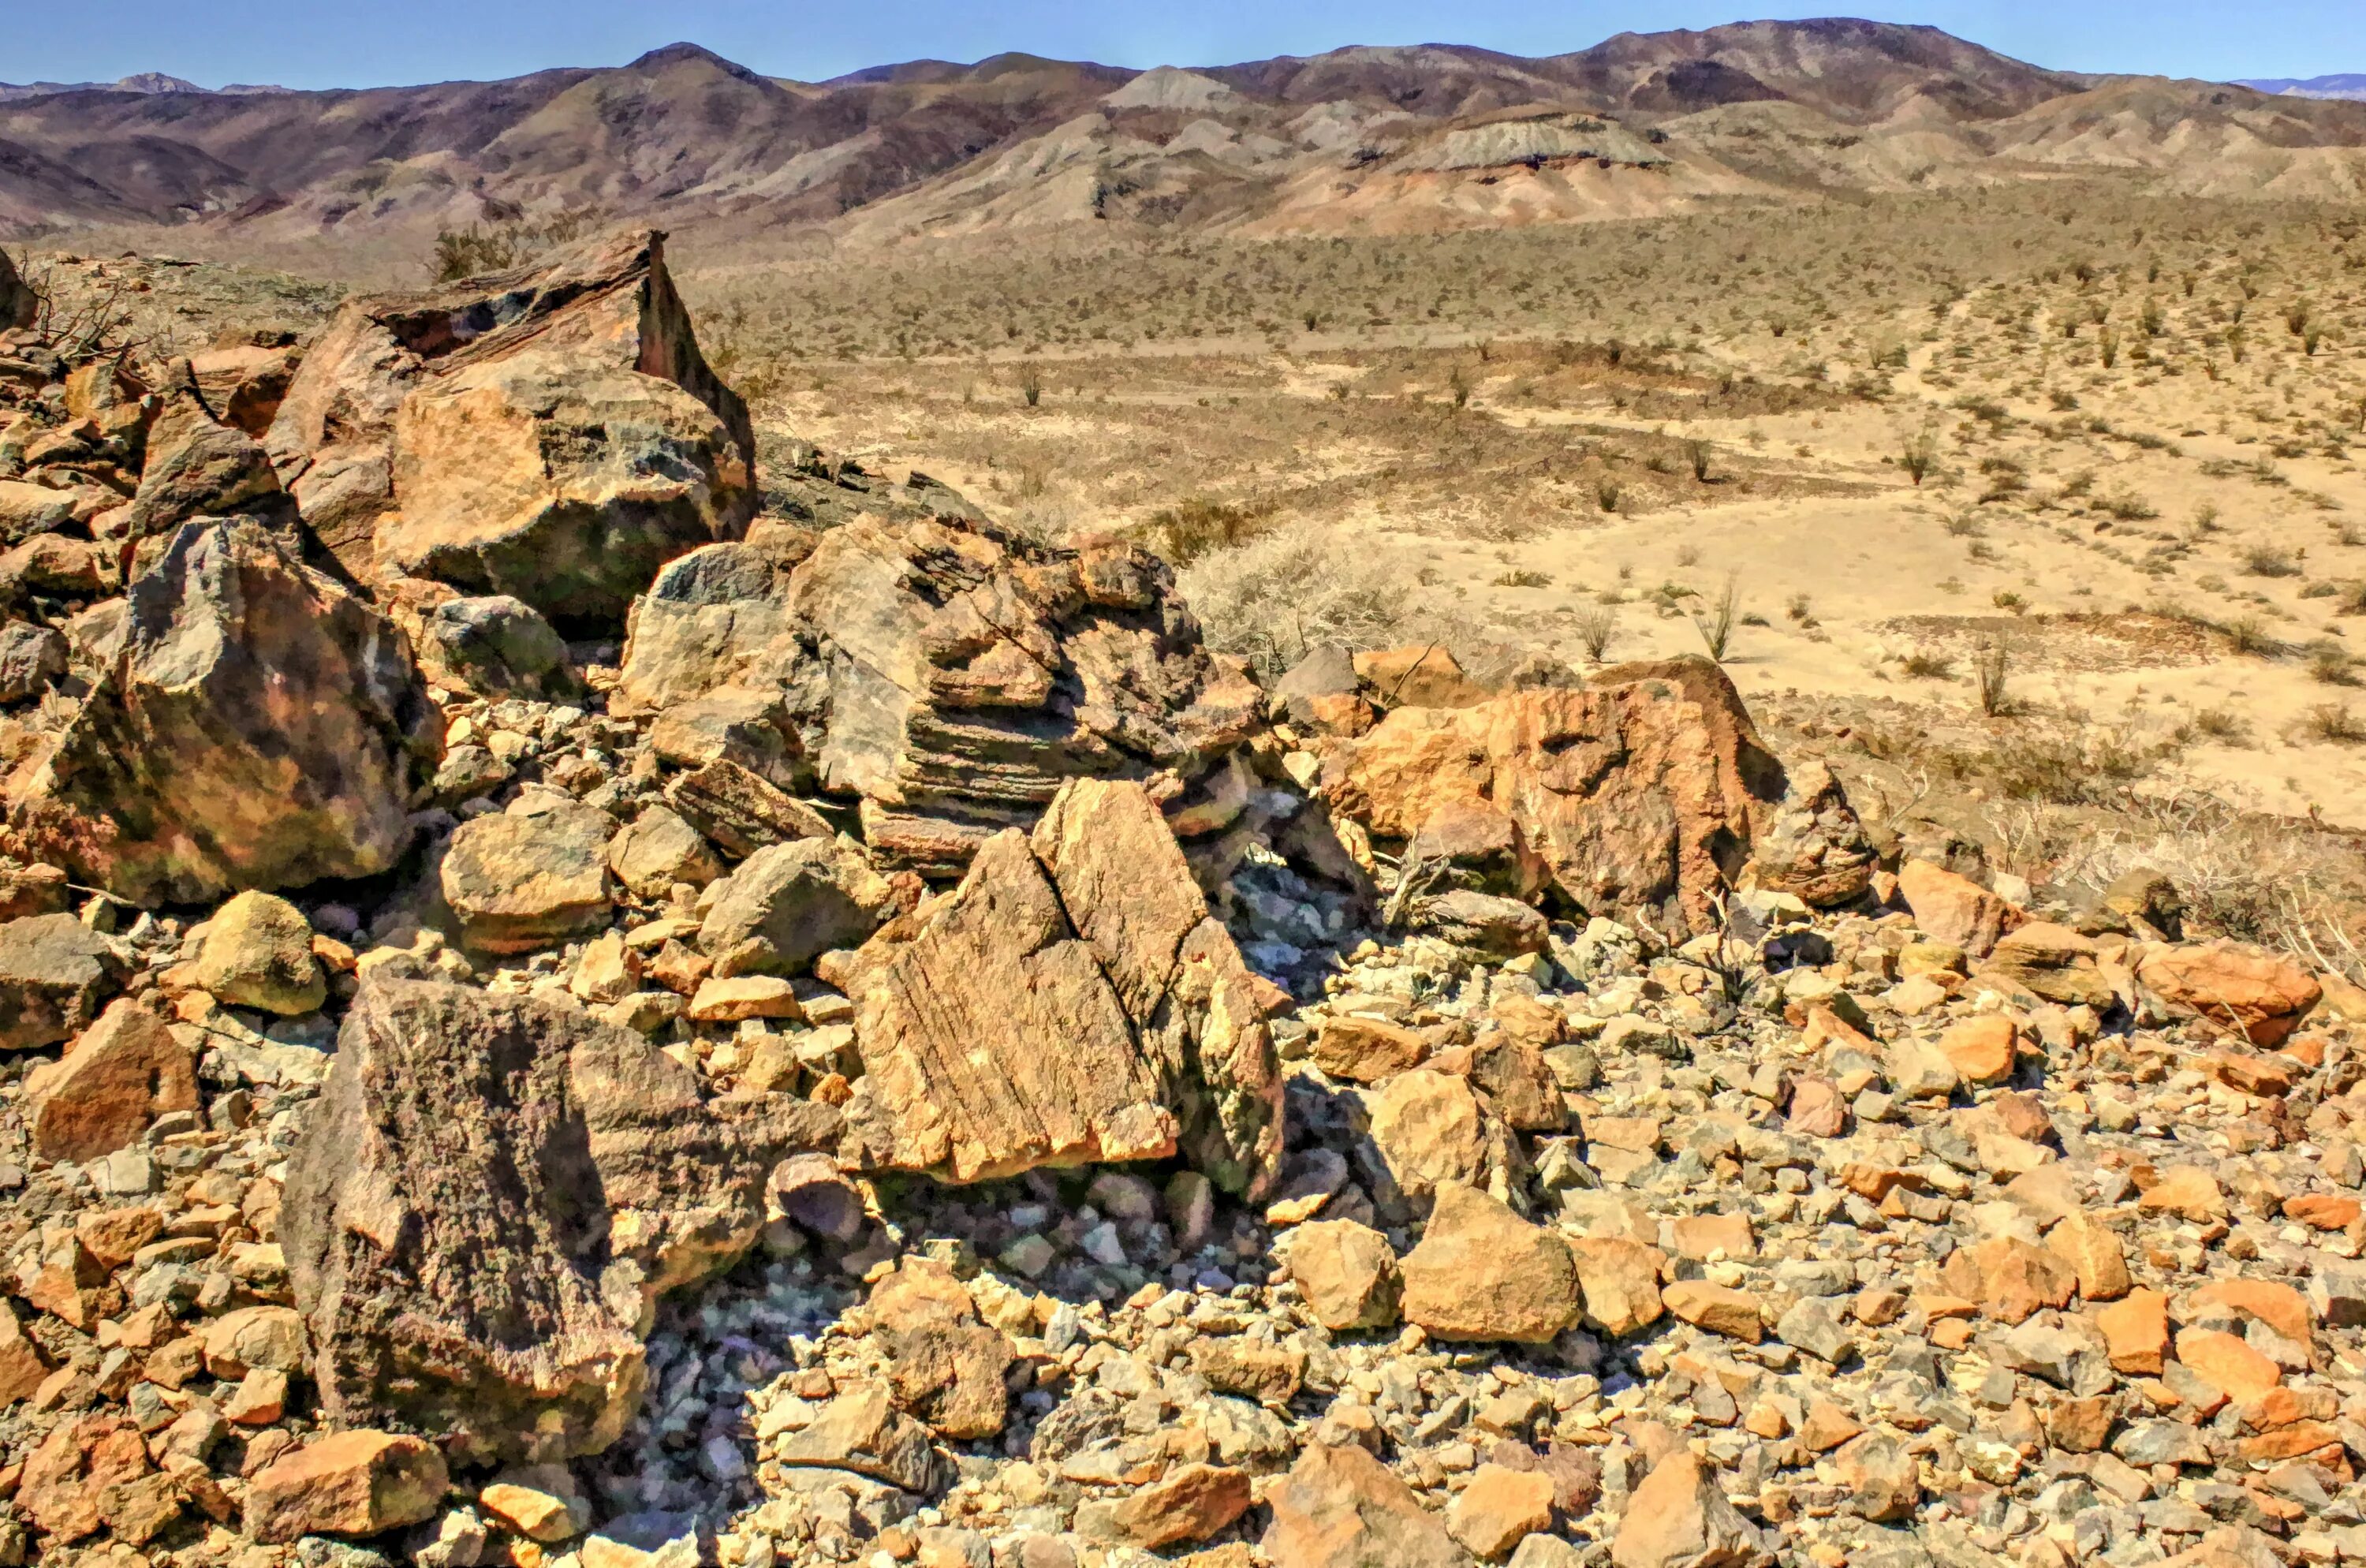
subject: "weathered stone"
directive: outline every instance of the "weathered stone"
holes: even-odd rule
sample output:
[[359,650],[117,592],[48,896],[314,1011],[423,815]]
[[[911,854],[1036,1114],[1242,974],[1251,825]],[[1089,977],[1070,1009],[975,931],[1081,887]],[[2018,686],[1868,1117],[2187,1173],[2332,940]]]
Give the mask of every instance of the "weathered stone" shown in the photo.
[[1575,1323],[1580,1313],[1579,1273],[1570,1245],[1552,1233],[1527,1223],[1497,1200],[1465,1185],[1441,1185],[1422,1240],[1402,1261],[1403,1315],[1437,1338],[1475,1341],[1548,1342]]
[[0,923],[0,1049],[23,1050],[66,1041],[87,1027],[119,980],[124,965],[107,942],[68,913],[27,916]]
[[307,1355],[306,1331],[302,1315],[290,1307],[266,1304],[233,1310],[205,1326],[204,1349],[207,1371],[216,1378],[235,1382],[255,1368],[293,1374],[304,1371]]
[[695,1077],[640,1038],[564,1007],[431,983],[368,979],[347,1017],[327,1089],[292,1157],[279,1224],[291,1277],[315,1347],[310,1371],[329,1416],[344,1423],[399,1421],[438,1431],[454,1453],[546,1461],[595,1450],[614,1440],[635,1411],[644,1379],[641,1336],[661,1292],[730,1263],[761,1229],[765,1175],[788,1152],[828,1145],[838,1119],[827,1106],[773,1097],[700,1102]]
[[1351,1332],[1388,1327],[1396,1321],[1402,1280],[1396,1257],[1383,1235],[1354,1221],[1313,1221],[1300,1225],[1290,1234],[1290,1273],[1317,1320],[1335,1332]]
[[1876,1523],[1910,1517],[1921,1503],[1921,1490],[1917,1460],[1893,1438],[1882,1433],[1865,1433],[1838,1450],[1832,1459],[1841,1484],[1847,1488],[1853,1511]]
[[704,837],[682,818],[664,806],[651,805],[611,840],[606,852],[607,864],[619,882],[634,894],[646,898],[662,898],[679,883],[703,888],[723,875],[723,867]]
[[1951,1027],[1937,1042],[1937,1048],[1963,1081],[1985,1085],[2009,1078],[2014,1070],[2019,1034],[2012,1020],[2003,1014],[1990,1013],[1966,1020]]
[[204,402],[187,360],[172,363],[160,395],[160,408],[149,429],[139,487],[126,517],[126,531],[133,541],[152,540],[195,520],[252,514],[286,532],[292,510],[265,450],[249,434],[219,421]]
[[19,620],[11,620],[0,625],[0,703],[20,702],[49,691],[69,669],[69,646],[65,638],[51,628]]
[[[1763,746],[1729,680],[1709,660],[1687,659],[1604,671],[1585,690],[1549,689],[1517,692],[1463,708],[1399,707],[1364,738],[1340,748],[1327,761],[1323,788],[1335,808],[1382,839],[1413,840],[1437,810],[1486,804],[1510,817],[1552,886],[1577,907],[1605,913],[1624,912],[1696,931],[1713,929],[1717,901],[1729,883],[1723,856],[1747,852],[1786,797],[1782,766]],[[1793,836],[1783,838],[1787,863],[1803,863]]]
[[1140,777],[1169,768],[1192,784],[1247,738],[1262,716],[1262,697],[1238,663],[1210,655],[1163,562],[1132,544],[1099,536],[1071,549],[1047,549],[993,525],[952,517],[901,524],[866,517],[827,532],[788,581],[788,614],[798,657],[771,668],[784,692],[803,694],[819,672],[821,697],[795,717],[827,791],[862,798],[865,840],[885,863],[940,876],[956,874],[987,838],[1003,827],[1029,825],[1071,777]]
[[469,593],[513,595],[546,616],[617,618],[662,563],[695,546],[738,535],[753,509],[754,440],[744,403],[709,370],[663,262],[661,236],[648,232],[591,242],[535,265],[407,295],[352,298],[315,344],[289,389],[265,444],[307,519],[356,577],[395,572],[436,579]]
[[5,253],[0,253],[0,331],[16,330],[32,326],[38,318],[40,302],[38,293],[25,281],[13,262]]
[[1317,1444],[1306,1446],[1287,1475],[1265,1493],[1271,1517],[1259,1544],[1268,1561],[1289,1568],[1467,1568],[1469,1560],[1436,1517],[1425,1510],[1411,1489],[1360,1447]]
[[607,925],[611,912],[604,856],[614,824],[606,814],[550,790],[525,791],[506,811],[467,821],[454,835],[441,863],[440,878],[443,896],[461,922],[463,941],[489,953],[526,951]]
[[2027,915],[2005,899],[1965,877],[1924,860],[1907,860],[1898,872],[1898,889],[1921,931],[1928,936],[1960,949],[1973,959],[1985,958],[2005,934],[2027,921]]
[[1211,917],[1174,840],[1138,784],[1078,780],[1053,803],[1031,845],[1014,831],[989,840],[955,892],[883,929],[833,980],[858,998],[857,1043],[867,1069],[849,1107],[849,1152],[868,1162],[976,1180],[1040,1166],[1161,1157],[1179,1152],[1224,1189],[1262,1199],[1278,1177],[1282,1142],[1281,1079],[1250,977],[1229,935]]
[[311,950],[312,930],[297,907],[273,895],[250,889],[232,897],[209,919],[196,959],[196,979],[198,986],[223,1003],[295,1016],[318,1010],[326,998],[327,979]]
[[250,519],[184,526],[130,591],[127,634],[100,682],[49,751],[11,784],[10,848],[139,903],[207,901],[242,888],[273,889],[387,871],[411,841],[410,798],[441,749],[441,722],[399,632],[366,604],[300,564],[287,540]]
[[704,546],[676,558],[657,573],[647,592],[632,601],[625,655],[610,709],[622,715],[653,714],[738,682],[744,674],[762,678],[764,665],[785,654],[780,643],[790,628],[785,602],[787,570],[794,563],[752,543],[730,542]]
[[2105,1010],[2114,1003],[2115,993],[2099,967],[2097,943],[2057,923],[2033,920],[2006,934],[1989,953],[1977,977],[1995,980],[2066,1007],[2083,1005]]
[[1746,1292],[1699,1280],[1677,1280],[1662,1291],[1662,1299],[1668,1311],[1683,1321],[1751,1344],[1760,1343],[1765,1332],[1757,1298]]
[[1491,1561],[1504,1557],[1527,1535],[1550,1528],[1555,1490],[1552,1479],[1538,1471],[1520,1471],[1488,1462],[1478,1467],[1467,1487],[1451,1501],[1445,1514],[1449,1533],[1480,1558]]
[[1483,1180],[1488,1142],[1481,1107],[1466,1078],[1425,1068],[1398,1074],[1371,1099],[1371,1135],[1396,1182],[1406,1193],[1422,1197],[1446,1184],[1472,1185]]
[[870,1382],[839,1393],[808,1427],[782,1441],[775,1453],[782,1464],[847,1470],[885,1481],[908,1492],[928,1495],[941,1491],[952,1479],[952,1466],[931,1447],[928,1428],[896,1408],[886,1385]]
[[746,857],[767,846],[805,839],[834,837],[834,829],[813,806],[792,795],[733,761],[717,760],[674,778],[665,791],[669,804],[702,834],[733,856]]
[[1808,761],[1791,771],[1785,796],[1764,819],[1752,846],[1754,884],[1764,891],[1789,895],[1818,909],[1850,903],[1865,894],[1876,868],[1876,854],[1836,776],[1821,761]]
[[2095,1324],[2105,1337],[2108,1359],[2115,1371],[2131,1375],[2159,1376],[2170,1340],[2166,1296],[2156,1291],[2141,1288],[2130,1292],[2124,1299],[2102,1308],[2095,1314]]
[[1574,1258],[1586,1323],[1615,1337],[1628,1334],[1657,1321],[1664,1310],[1659,1282],[1665,1258],[1655,1248],[1626,1237],[1595,1235],[1577,1238],[1567,1244]]
[[895,894],[887,880],[872,871],[857,846],[829,839],[806,839],[758,850],[714,886],[698,938],[700,949],[716,960],[717,974],[802,975],[823,952],[860,946],[893,910]]
[[1311,1059],[1330,1077],[1359,1083],[1378,1083],[1419,1065],[1428,1053],[1426,1045],[1419,1032],[1383,1021],[1352,1015],[1338,1015],[1323,1019],[1315,1035]]
[[444,688],[495,699],[516,697],[546,702],[566,702],[581,696],[583,684],[569,662],[567,647],[555,629],[534,608],[513,597],[500,594],[479,597],[453,597],[437,604],[420,615],[417,632],[420,661],[429,679]]
[[1155,1483],[1133,1492],[1117,1504],[1111,1517],[1118,1534],[1133,1546],[1154,1551],[1177,1542],[1203,1540],[1226,1528],[1244,1514],[1252,1504],[1251,1477],[1242,1470],[1201,1464],[1177,1467]]
[[431,1518],[441,1505],[448,1479],[445,1460],[435,1448],[419,1438],[375,1430],[346,1430],[319,1438],[267,1466],[253,1478],[243,1517],[248,1532],[260,1542],[285,1543],[315,1534],[364,1538]]
[[151,1471],[145,1443],[132,1419],[118,1411],[108,1410],[59,1421],[24,1462],[14,1506],[47,1538],[46,1545],[62,1547],[97,1533],[106,1523],[105,1501],[111,1488],[139,1481]]
[[157,1115],[198,1107],[195,1056],[153,1012],[130,998],[116,1001],[61,1060],[35,1070],[26,1082],[26,1120],[34,1151],[44,1158],[79,1162],[93,1160],[135,1143]]
[[2178,1015],[2196,1018],[2263,1046],[2281,1044],[2324,993],[2317,981],[2288,959],[2236,942],[2222,941],[2201,944],[2147,947],[2138,961],[2135,977]]
[[1001,1432],[1008,1415],[1005,1376],[1016,1352],[1001,1331],[979,1322],[970,1292],[945,1265],[908,1257],[873,1286],[868,1310],[888,1358],[890,1383],[897,1405],[920,1418],[942,1437],[968,1441]]
[[1736,1568],[1761,1561],[1764,1555],[1757,1532],[1727,1500],[1713,1470],[1687,1450],[1680,1448],[1660,1461],[1633,1493],[1611,1546],[1611,1562],[1618,1568]]

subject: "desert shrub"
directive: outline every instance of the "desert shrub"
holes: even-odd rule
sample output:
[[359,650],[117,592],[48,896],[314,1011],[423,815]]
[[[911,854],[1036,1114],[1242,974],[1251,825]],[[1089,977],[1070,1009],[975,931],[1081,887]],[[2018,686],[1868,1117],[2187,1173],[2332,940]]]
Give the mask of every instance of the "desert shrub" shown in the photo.
[[1975,654],[1974,671],[1982,712],[1992,718],[2009,714],[2012,705],[2009,691],[2011,658],[2009,644],[2001,637],[1982,643]]
[[2366,724],[2347,703],[2327,703],[2313,705],[2294,726],[2294,738],[2299,740],[2329,744],[2352,745],[2366,741]]
[[1901,661],[1903,671],[1910,679],[1951,680],[1955,673],[1955,663],[1952,656],[1939,649],[1921,649],[1907,654]]
[[489,226],[474,223],[462,230],[441,229],[434,237],[430,265],[432,281],[445,283],[524,265],[548,252],[587,236],[599,223],[603,216],[595,207],[568,208],[537,222],[520,217]]
[[1529,569],[1516,569],[1500,574],[1493,580],[1492,585],[1498,587],[1536,589],[1549,587],[1552,580],[1548,573]]
[[1406,563],[1362,540],[1301,525],[1269,531],[1235,548],[1206,552],[1179,572],[1177,583],[1197,614],[1210,646],[1244,656],[1268,680],[1282,673],[1317,645],[1330,640],[1355,646],[1386,646],[1410,640],[1416,597],[1404,592],[1412,572]]
[[1617,605],[1614,600],[1600,602],[1579,608],[1574,619],[1574,630],[1589,659],[1596,663],[1602,662],[1617,626]]
[[2249,575],[2269,578],[2284,578],[2298,575],[2301,569],[2293,552],[2282,546],[2264,542],[2247,547],[2242,555],[2243,570]]
[[1270,503],[1261,502],[1245,506],[1197,496],[1155,513],[1141,531],[1147,546],[1180,570],[1213,551],[1236,547],[1270,527],[1275,513]]
[[1712,660],[1722,661],[1727,655],[1734,627],[1741,614],[1738,576],[1728,575],[1717,599],[1709,603],[1705,611],[1694,613],[1692,619]]

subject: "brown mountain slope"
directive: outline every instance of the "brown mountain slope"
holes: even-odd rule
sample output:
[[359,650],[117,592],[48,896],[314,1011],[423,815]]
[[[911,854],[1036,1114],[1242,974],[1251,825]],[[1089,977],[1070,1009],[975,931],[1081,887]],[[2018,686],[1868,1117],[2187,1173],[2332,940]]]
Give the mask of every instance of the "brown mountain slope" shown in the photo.
[[1925,28],[1829,18],[1620,36],[1574,53],[1529,60],[1462,46],[1368,47],[1197,70],[1135,70],[1008,54],[968,65],[922,59],[810,85],[765,77],[693,44],[671,45],[614,70],[549,70],[508,81],[318,93],[75,90],[0,100],[0,227],[14,231],[175,223],[190,245],[375,241],[406,255],[434,228],[578,209],[760,228],[829,222],[849,234],[879,236],[1111,221],[1267,231],[1454,228],[1639,214],[1711,198],[2041,177],[2077,168],[2128,169],[2181,190],[2332,195],[2359,188],[2366,105],[2265,96],[2241,88],[2051,72]]

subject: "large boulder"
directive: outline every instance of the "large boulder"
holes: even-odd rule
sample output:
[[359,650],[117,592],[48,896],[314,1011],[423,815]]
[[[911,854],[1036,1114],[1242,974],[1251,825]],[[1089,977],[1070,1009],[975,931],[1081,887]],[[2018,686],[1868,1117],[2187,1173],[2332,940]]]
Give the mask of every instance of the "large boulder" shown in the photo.
[[664,562],[699,545],[738,536],[754,511],[752,429],[744,402],[708,367],[664,263],[661,233],[639,232],[586,243],[543,263],[411,294],[358,298],[343,306],[291,383],[265,443],[307,519],[355,574],[431,577],[471,594],[511,594],[552,619],[614,619]]
[[132,544],[159,537],[197,518],[255,514],[283,525],[292,520],[292,511],[265,451],[251,434],[217,419],[200,394],[188,360],[173,362],[160,393],[158,412],[148,432],[143,468],[127,517],[127,534]]
[[124,633],[94,691],[46,751],[30,760],[9,783],[8,851],[49,863],[138,904],[210,901],[244,888],[274,889],[387,871],[410,843],[411,794],[441,752],[442,725],[400,633],[366,603],[301,563],[287,536],[243,515],[182,526],[153,568],[130,584]]
[[279,1223],[293,1284],[315,1346],[311,1374],[332,1422],[432,1433],[456,1459],[560,1460],[612,1443],[636,1411],[645,1382],[643,1342],[659,1293],[727,1266],[746,1250],[764,1223],[764,1181],[783,1156],[832,1144],[839,1118],[828,1106],[770,1096],[702,1102],[696,1077],[640,1037],[565,1006],[441,984],[371,978],[349,1011],[325,1091],[292,1157]]
[[1341,744],[1326,760],[1322,788],[1334,808],[1381,840],[1416,841],[1442,814],[1453,818],[1456,841],[1474,839],[1473,818],[1485,812],[1504,818],[1503,866],[1525,869],[1524,897],[1550,892],[1581,910],[1625,915],[1697,932],[1715,928],[1721,896],[1752,868],[1760,882],[1833,902],[1855,897],[1869,884],[1874,860],[1837,784],[1820,768],[1802,775],[1814,798],[1792,802],[1784,768],[1760,739],[1737,692],[1715,663],[1696,658],[1607,669],[1585,689],[1522,689],[1465,707],[1398,707],[1362,739]]
[[1187,786],[1204,778],[1256,729],[1263,698],[1240,665],[1209,654],[1165,564],[1132,545],[1103,538],[1056,550],[978,521],[956,517],[896,521],[865,516],[829,531],[785,574],[749,552],[719,553],[671,570],[637,607],[620,693],[629,708],[684,708],[729,692],[760,689],[779,698],[772,712],[796,732],[803,760],[827,792],[860,799],[866,840],[887,866],[956,876],[981,843],[1005,827],[1029,828],[1066,779],[1144,776],[1169,770]]
[[848,1108],[847,1156],[867,1166],[927,1170],[962,1182],[995,1178],[1038,1167],[1185,1156],[1223,1189],[1258,1198],[1272,1187],[1282,1150],[1281,1077],[1250,976],[1225,929],[1212,919],[1175,840],[1140,784],[1077,780],[1064,788],[1031,840],[1013,829],[988,839],[956,890],[891,923],[827,977],[858,998],[857,1044],[867,1071]]

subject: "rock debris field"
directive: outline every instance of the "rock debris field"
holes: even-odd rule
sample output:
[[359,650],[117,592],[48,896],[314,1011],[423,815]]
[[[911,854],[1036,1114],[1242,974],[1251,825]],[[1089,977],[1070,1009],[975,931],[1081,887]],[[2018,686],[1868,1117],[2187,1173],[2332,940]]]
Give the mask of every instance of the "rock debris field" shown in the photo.
[[170,365],[62,354],[0,275],[0,1562],[603,1568],[918,1563],[923,1568],[1450,1568],[2334,1563],[2366,1559],[2366,1281],[2358,986],[2282,955],[2188,932],[2175,884],[2138,871],[2081,903],[1994,878],[1961,847],[1905,843],[1860,821],[1831,773],[1773,756],[1721,670],[1699,659],[1575,673],[1493,649],[1321,649],[1268,689],[1206,648],[1163,562],[1117,536],[1038,544],[918,473],[897,482],[815,453],[760,477],[745,407],[705,363],[652,234],[425,293],[352,300],[307,344],[258,332]]

